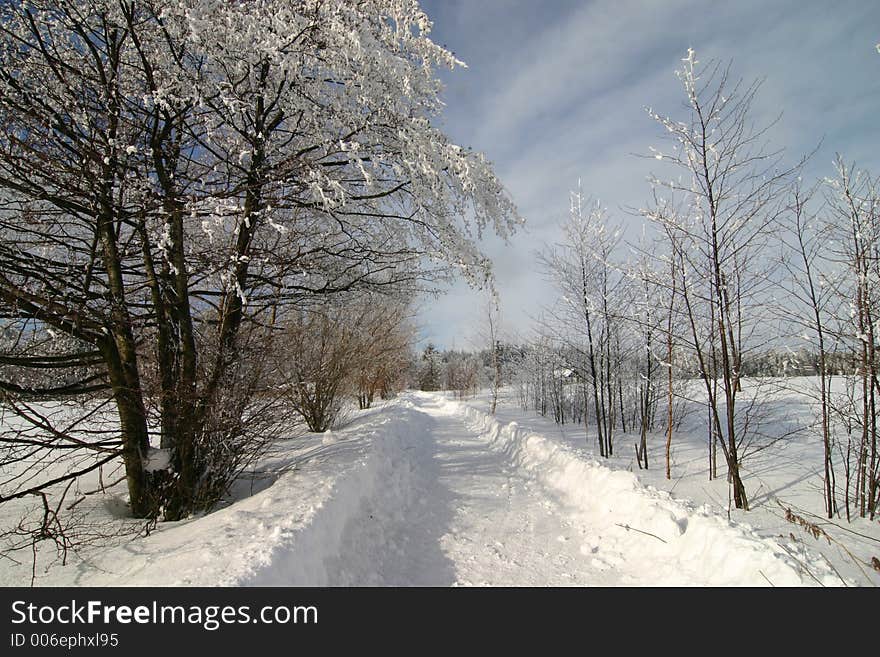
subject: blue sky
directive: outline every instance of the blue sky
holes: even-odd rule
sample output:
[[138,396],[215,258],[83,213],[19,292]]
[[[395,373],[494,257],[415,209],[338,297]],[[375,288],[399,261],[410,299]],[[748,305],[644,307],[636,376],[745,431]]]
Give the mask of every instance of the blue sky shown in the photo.
[[[690,0],[422,0],[422,5],[434,23],[432,38],[452,51],[469,66],[444,75],[446,108],[440,125],[455,141],[486,153],[528,223],[507,245],[490,237],[482,246],[494,262],[505,330],[527,336],[531,321],[554,296],[536,265],[533,252],[543,244],[560,240],[557,226],[568,210],[568,194],[581,178],[584,192],[600,200],[634,237],[642,221],[631,210],[643,206],[651,191],[646,179],[655,161],[638,157],[663,144],[662,130],[645,113],[648,105],[663,114],[683,116],[681,89],[674,72],[690,46],[701,60],[733,60],[732,77],[765,80],[753,108],[758,125],[782,116],[769,136],[774,147],[784,148],[791,163],[823,142],[803,173],[807,180],[831,174],[831,162],[837,152],[880,175],[880,53],[880,0],[740,0],[725,2]],[[425,303],[419,317],[424,340],[448,347],[471,348],[479,327],[485,295],[458,284],[442,297]]]

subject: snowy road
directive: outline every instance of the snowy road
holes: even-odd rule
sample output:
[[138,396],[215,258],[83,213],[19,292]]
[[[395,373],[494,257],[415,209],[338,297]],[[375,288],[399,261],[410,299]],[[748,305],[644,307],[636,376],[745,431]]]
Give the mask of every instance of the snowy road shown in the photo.
[[805,571],[806,559],[709,511],[688,506],[660,492],[642,487],[631,473],[611,470],[539,435],[529,433],[438,395],[415,393],[402,402],[395,415],[405,419],[402,429],[386,431],[376,443],[377,467],[373,486],[362,494],[341,528],[335,547],[323,561],[321,582],[331,585],[538,585],[800,585],[818,582],[833,584],[837,580],[820,563],[811,574]]
[[425,430],[412,433],[410,447],[403,453],[416,485],[404,508],[399,508],[400,490],[392,483],[379,487],[345,528],[339,555],[328,566],[330,585],[580,585],[616,583],[616,574],[599,570],[583,553],[584,537],[558,505],[552,501],[524,470],[515,466],[504,452],[487,448],[486,440],[465,424],[465,417],[437,398],[423,398],[416,409],[427,416],[427,421],[415,424]]
[[[162,523],[150,536],[77,557],[71,566],[42,573],[36,583],[103,586],[303,586],[634,585],[751,585],[840,585],[831,569],[795,545],[764,537],[709,508],[696,506],[641,484],[632,472],[611,469],[580,449],[433,393],[408,393],[382,407],[360,413],[345,429],[276,443],[260,467],[274,474],[221,510],[177,523]],[[24,566],[5,575],[11,581],[30,580],[30,569]]]

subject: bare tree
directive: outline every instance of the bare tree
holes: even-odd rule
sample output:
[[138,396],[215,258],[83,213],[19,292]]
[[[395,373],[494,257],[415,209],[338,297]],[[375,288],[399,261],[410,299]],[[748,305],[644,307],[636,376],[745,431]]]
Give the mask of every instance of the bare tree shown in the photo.
[[358,301],[347,305],[346,315],[356,318],[359,339],[355,359],[357,364],[354,379],[354,389],[360,409],[370,408],[377,394],[383,399],[387,399],[403,388],[415,338],[415,330],[410,317],[409,304],[402,300],[375,295],[368,295]]
[[608,457],[613,454],[615,428],[620,421],[625,432],[625,421],[622,405],[620,373],[622,358],[619,314],[616,305],[625,287],[625,275],[612,262],[612,257],[621,240],[619,228],[610,225],[600,204],[587,201],[579,190],[572,194],[570,215],[563,224],[564,242],[547,247],[539,255],[539,260],[547,276],[560,293],[560,305],[547,310],[568,357],[566,365],[582,380],[590,382],[592,407],[594,411],[600,455]]
[[877,401],[880,390],[878,378],[878,348],[877,321],[880,316],[880,182],[866,172],[846,164],[839,156],[836,162],[837,176],[829,181],[826,188],[827,223],[830,236],[823,251],[829,261],[840,268],[840,275],[833,280],[834,290],[850,313],[841,318],[838,336],[848,344],[857,365],[855,377],[857,381],[848,386],[844,400],[834,402],[837,413],[849,431],[857,429],[860,434],[856,444],[856,465],[850,493],[849,465],[847,461],[847,488],[845,503],[849,515],[851,498],[856,502],[859,517],[874,516],[880,502],[880,455],[877,450]]
[[396,374],[393,369],[398,363],[403,370],[404,357],[409,349],[408,341],[396,339],[408,334],[404,327],[391,323],[396,321],[403,322],[404,316],[394,308],[380,308],[381,301],[371,297],[367,299],[336,299],[290,314],[281,324],[281,332],[275,338],[273,377],[276,387],[312,432],[323,432],[335,425],[347,400],[356,396],[362,409],[372,404],[373,394],[384,385],[387,394]]
[[[837,511],[835,471],[833,462],[832,407],[831,399],[832,389],[831,370],[828,360],[828,353],[835,350],[833,324],[840,311],[840,304],[833,285],[828,284],[828,261],[822,254],[831,235],[828,224],[820,220],[818,212],[809,210],[809,204],[815,193],[815,188],[804,190],[798,184],[793,190],[790,209],[787,215],[782,240],[788,252],[783,255],[783,265],[787,273],[784,282],[784,302],[778,306],[786,324],[800,331],[804,338],[816,346],[816,371],[819,381],[819,405],[821,432],[823,447],[824,493],[827,518],[833,518]],[[791,304],[793,298],[798,304]]]
[[749,506],[741,471],[742,418],[737,417],[744,351],[758,341],[760,329],[766,326],[762,311],[769,278],[766,243],[782,210],[780,200],[793,170],[779,170],[780,153],[766,152],[763,142],[768,128],[753,130],[749,113],[760,84],[729,83],[729,69],[714,63],[700,68],[691,49],[678,73],[687,99],[684,121],[649,112],[664,128],[673,148],[668,152],[655,151],[655,156],[683,174],[679,183],[674,177],[654,180],[655,186],[682,195],[686,214],[647,211],[671,245],[670,251],[680,258],[680,291],[686,327],[687,347],[695,353],[708,401],[712,430],[724,455],[736,507],[748,510]]
[[482,339],[489,354],[491,373],[491,391],[490,414],[495,415],[499,396],[499,392],[502,385],[502,344],[500,332],[501,328],[500,303],[497,297],[491,291],[487,291],[483,311],[485,321]]

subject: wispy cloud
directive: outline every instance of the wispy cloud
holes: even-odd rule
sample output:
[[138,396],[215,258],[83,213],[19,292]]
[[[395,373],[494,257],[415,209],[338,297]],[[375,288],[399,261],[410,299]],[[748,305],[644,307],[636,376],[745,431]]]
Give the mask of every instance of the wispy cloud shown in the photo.
[[[839,151],[880,173],[880,124],[875,117],[880,106],[880,55],[875,50],[880,22],[880,3],[852,0],[843,2],[742,0],[729,3],[709,3],[697,0],[636,0],[583,2],[515,0],[427,0],[422,3],[435,23],[434,38],[456,52],[470,67],[444,76],[447,85],[445,127],[454,138],[487,153],[529,222],[529,230],[506,246],[489,239],[485,248],[494,257],[506,320],[521,329],[551,295],[537,270],[532,251],[542,242],[559,240],[555,225],[568,209],[568,191],[582,178],[585,189],[634,226],[638,220],[624,216],[624,208],[643,204],[650,191],[644,180],[654,161],[633,157],[659,145],[662,134],[645,114],[645,105],[673,115],[680,111],[682,98],[674,72],[688,47],[694,47],[700,59],[733,60],[733,75],[747,79],[766,78],[754,109],[759,124],[784,114],[770,136],[775,146],[785,147],[793,160],[825,141],[806,172],[812,176],[827,174],[833,153]],[[448,297],[430,304],[423,321],[434,341],[449,345],[455,332],[465,331],[480,297],[457,285]]]

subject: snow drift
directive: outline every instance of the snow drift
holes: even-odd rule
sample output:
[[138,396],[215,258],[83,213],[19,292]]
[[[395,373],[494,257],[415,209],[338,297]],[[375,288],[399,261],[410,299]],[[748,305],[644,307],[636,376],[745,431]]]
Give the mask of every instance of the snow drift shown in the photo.
[[[807,585],[840,586],[842,581],[825,562],[809,555],[798,545],[788,545],[759,536],[746,525],[731,522],[703,506],[699,508],[671,497],[668,493],[642,486],[632,472],[613,470],[578,453],[573,449],[541,435],[524,430],[515,422],[501,423],[486,413],[466,405],[450,402],[474,430],[482,434],[493,449],[503,450],[514,463],[528,470],[581,523],[594,531],[588,551],[614,554],[613,562],[627,561],[632,570],[633,584],[732,586],[802,586]],[[802,565],[809,562],[809,573]]]

